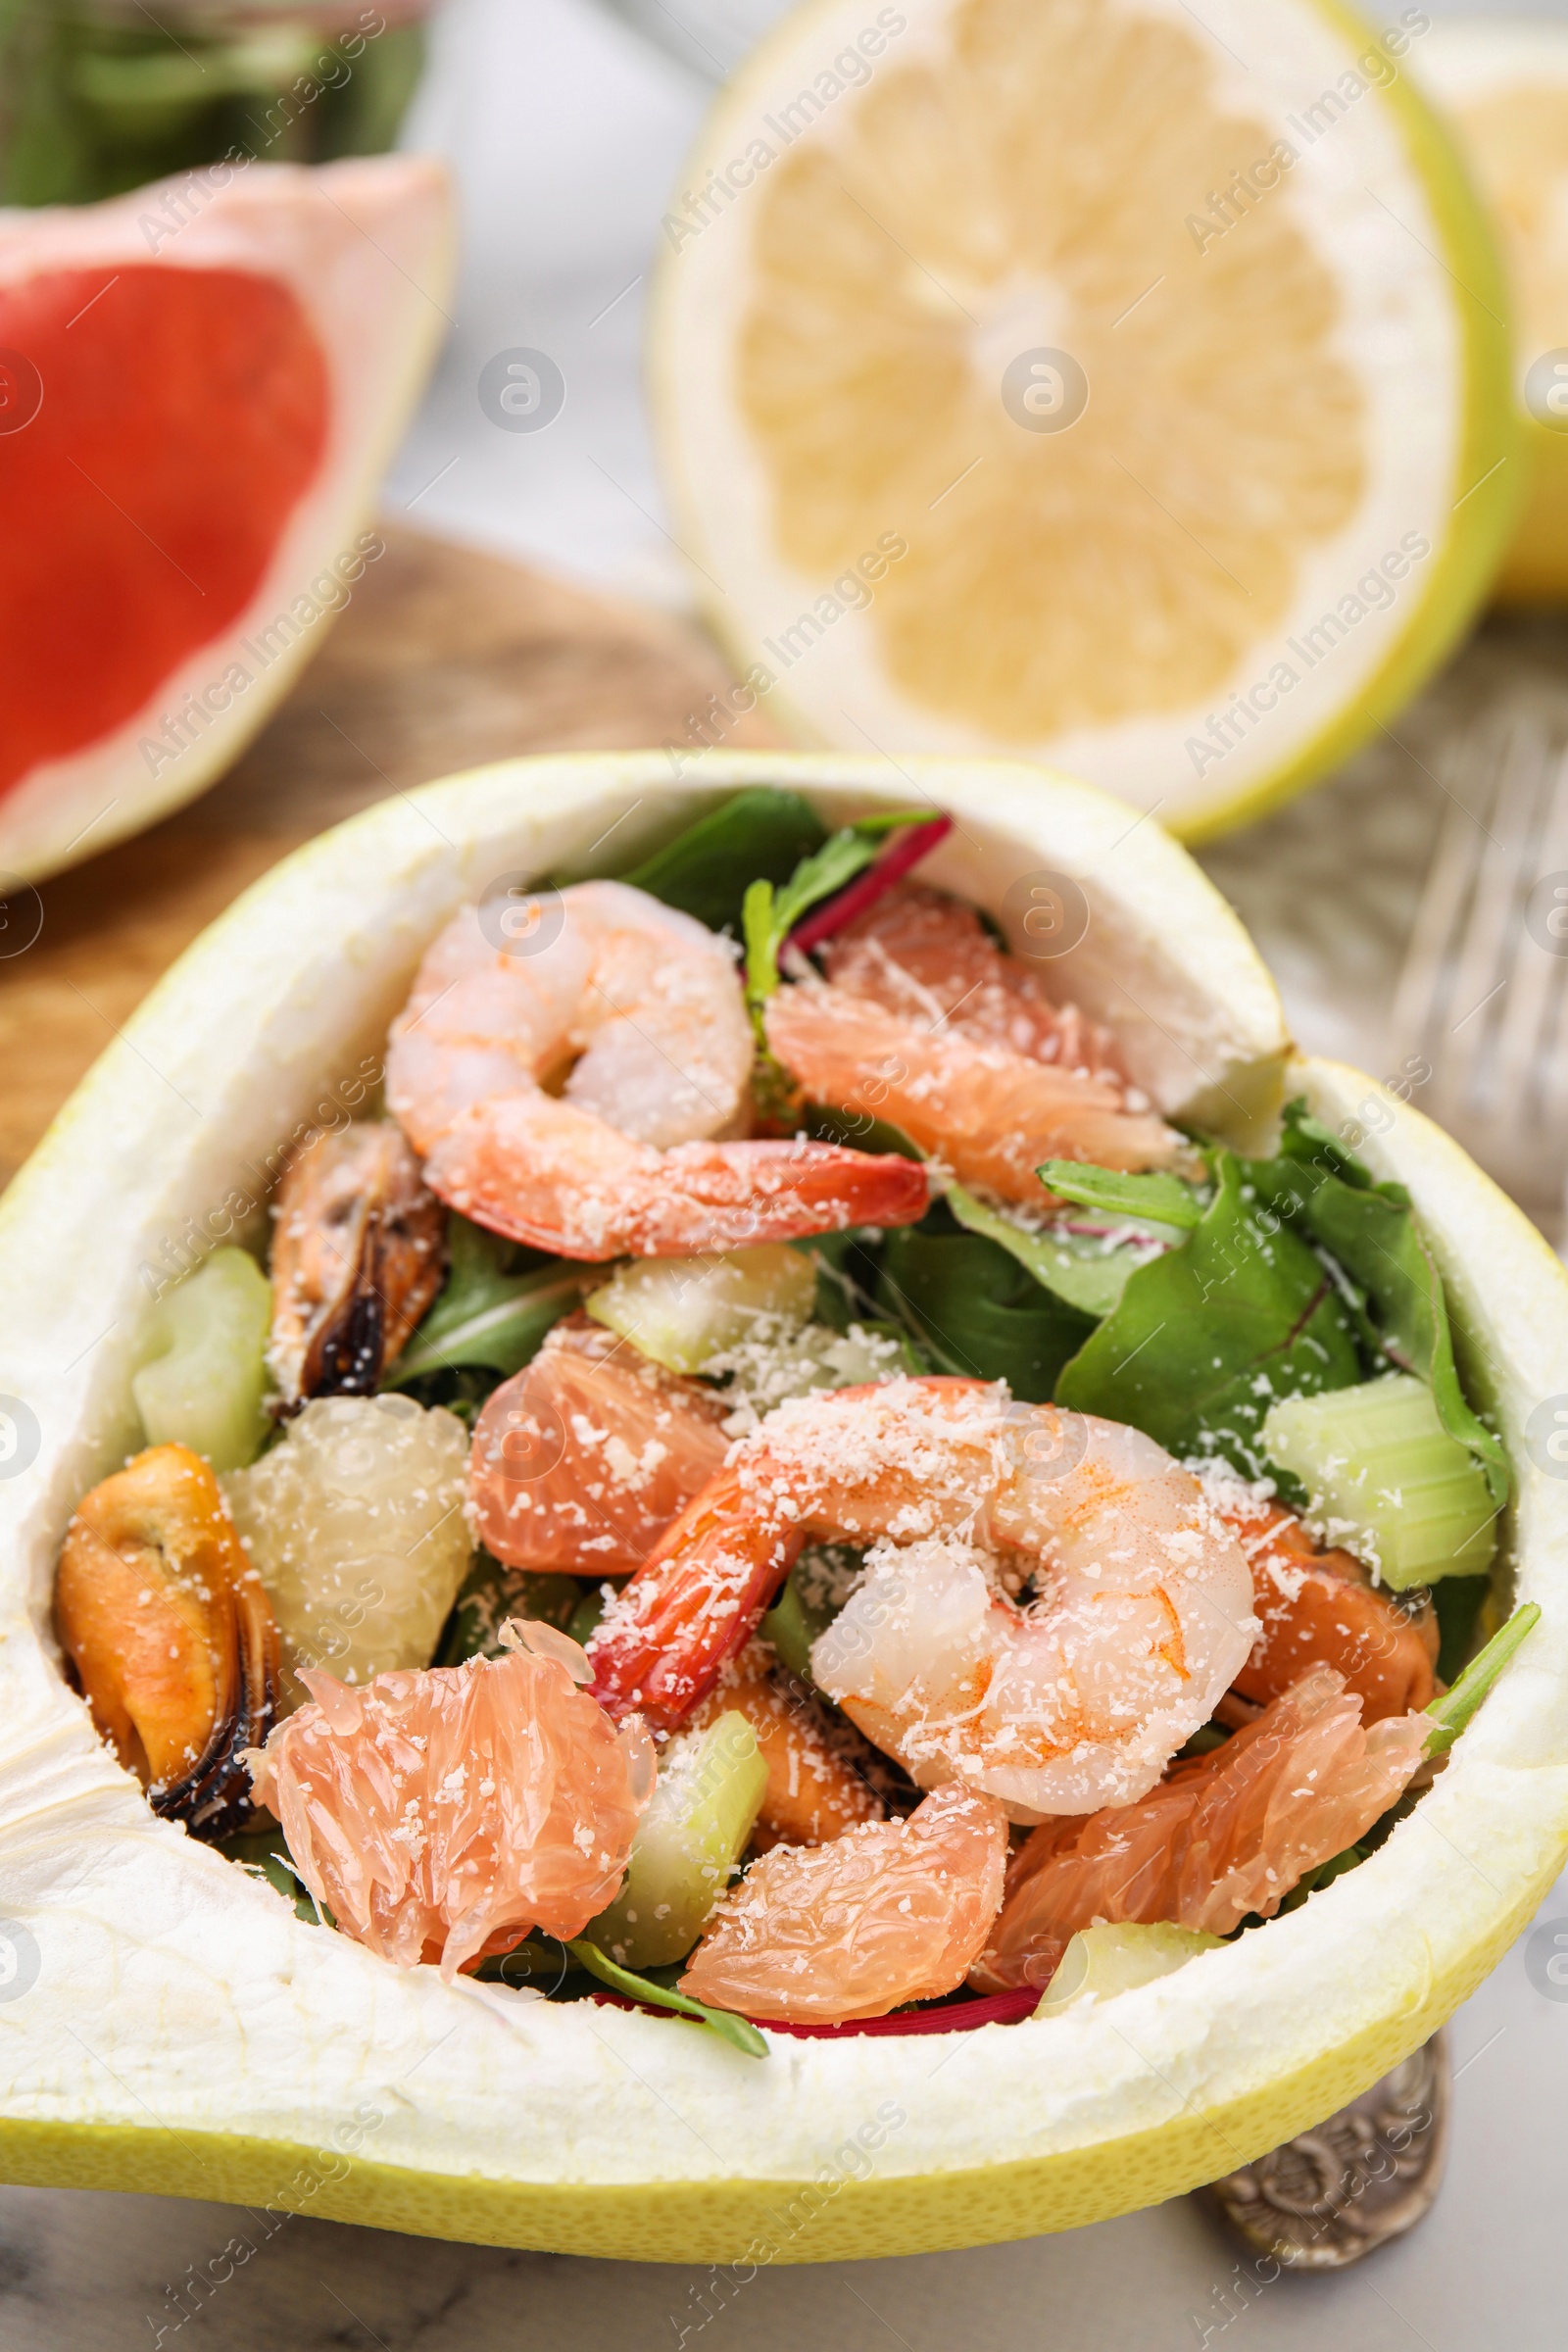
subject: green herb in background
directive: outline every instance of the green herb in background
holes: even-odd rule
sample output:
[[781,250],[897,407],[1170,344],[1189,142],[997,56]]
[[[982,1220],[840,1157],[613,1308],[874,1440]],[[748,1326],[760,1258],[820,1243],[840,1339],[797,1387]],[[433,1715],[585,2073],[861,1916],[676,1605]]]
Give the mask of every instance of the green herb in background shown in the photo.
[[225,161],[318,162],[391,148],[425,60],[422,7],[361,9],[348,0],[336,16],[280,1],[228,8],[165,0],[156,11],[113,0],[0,0],[0,202],[24,206],[90,202],[176,173]]

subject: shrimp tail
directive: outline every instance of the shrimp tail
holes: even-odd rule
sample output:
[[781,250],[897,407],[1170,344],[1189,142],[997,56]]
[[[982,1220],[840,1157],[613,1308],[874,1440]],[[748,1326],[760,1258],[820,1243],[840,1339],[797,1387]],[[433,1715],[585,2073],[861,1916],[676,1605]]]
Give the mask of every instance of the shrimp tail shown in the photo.
[[494,1097],[467,1108],[436,1143],[425,1167],[426,1182],[452,1207],[514,1241],[569,1257],[599,1261],[622,1255],[667,1256],[784,1241],[856,1225],[904,1225],[917,1220],[929,1203],[929,1183],[924,1165],[902,1157],[808,1141],[689,1142],[662,1152],[619,1134],[567,1103],[542,1095]]
[[655,1730],[672,1730],[684,1722],[713,1689],[726,1663],[744,1647],[786,1578],[807,1540],[805,1529],[781,1530],[762,1517],[747,1521],[737,1512],[734,1475],[724,1470],[704,1489],[674,1521],[604,1617],[586,1648],[594,1674],[590,1694],[616,1720],[636,1709]]

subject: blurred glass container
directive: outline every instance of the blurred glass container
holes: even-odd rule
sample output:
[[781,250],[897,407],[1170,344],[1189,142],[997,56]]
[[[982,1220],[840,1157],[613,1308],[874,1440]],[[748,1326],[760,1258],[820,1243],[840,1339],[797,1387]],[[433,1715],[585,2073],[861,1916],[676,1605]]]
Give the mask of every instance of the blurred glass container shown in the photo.
[[607,0],[611,10],[660,49],[695,73],[718,84],[726,78],[787,10],[791,0],[677,0],[673,9],[662,0]]
[[160,0],[156,13],[132,0],[0,0],[0,204],[86,203],[224,158],[314,163],[391,147],[423,67],[427,0]]

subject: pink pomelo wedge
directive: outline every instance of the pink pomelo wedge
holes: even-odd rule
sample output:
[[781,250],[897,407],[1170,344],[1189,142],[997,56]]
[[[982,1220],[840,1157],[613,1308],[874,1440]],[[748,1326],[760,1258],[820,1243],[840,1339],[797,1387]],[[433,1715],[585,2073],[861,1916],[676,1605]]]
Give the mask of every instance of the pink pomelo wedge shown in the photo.
[[91,207],[0,213],[0,890],[95,853],[192,797],[236,758],[314,652],[381,544],[366,527],[380,476],[423,382],[444,323],[452,239],[450,199],[442,167],[427,157],[393,156],[318,167],[220,167]]

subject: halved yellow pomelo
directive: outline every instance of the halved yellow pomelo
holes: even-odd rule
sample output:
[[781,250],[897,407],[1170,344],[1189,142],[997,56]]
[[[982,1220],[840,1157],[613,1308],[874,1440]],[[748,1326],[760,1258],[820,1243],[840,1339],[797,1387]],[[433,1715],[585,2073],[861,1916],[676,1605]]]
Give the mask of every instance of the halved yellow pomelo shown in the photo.
[[[1525,1429],[1542,1400],[1568,1396],[1568,1278],[1536,1232],[1445,1136],[1356,1072],[1292,1057],[1273,988],[1229,907],[1159,829],[1094,790],[1024,764],[776,756],[718,758],[691,784],[655,753],[514,761],[388,802],[303,850],[240,900],[172,968],[81,1086],[0,1206],[0,1380],[8,1474],[0,1484],[0,2176],[241,2200],[433,2234],[645,2259],[755,2263],[900,2253],[1058,2230],[1158,2200],[1230,2170],[1331,2111],[1420,2042],[1479,1982],[1531,1914],[1568,1850],[1568,1487]],[[1473,1392],[1496,1412],[1520,1482],[1499,1574],[1544,1616],[1425,1801],[1368,1862],[1284,1919],[1112,2000],[956,2037],[940,2066],[930,2037],[782,2041],[759,2063],[680,2022],[581,2004],[553,2005],[379,1962],[153,1815],[63,1682],[47,1627],[53,1559],[73,1504],[134,1442],[129,1384],[155,1283],[173,1258],[242,1223],[287,1140],[358,1103],[423,947],[458,903],[499,876],[574,866],[609,833],[627,860],[720,793],[760,781],[796,785],[834,821],[921,793],[958,820],[927,871],[999,911],[1016,880],[1048,871],[1083,889],[1091,920],[1060,971],[1062,988],[1121,1030],[1134,1073],[1166,1112],[1199,1117],[1245,1141],[1289,1086],[1414,1196],[1449,1286]]]
[[1519,523],[1494,586],[1498,601],[1515,604],[1558,603],[1568,599],[1568,25],[1551,22],[1497,22],[1481,18],[1436,24],[1410,55],[1417,74],[1448,118],[1477,186],[1490,208],[1511,284],[1516,344],[1515,386],[1521,410],[1521,458],[1527,489]]
[[[1023,752],[1113,790],[1192,840],[1219,831],[1322,773],[1408,697],[1451,644],[1485,592],[1515,509],[1504,306],[1488,230],[1450,146],[1406,73],[1413,16],[1379,36],[1325,0],[815,0],[788,18],[718,99],[665,216],[651,352],[655,412],[678,535],[745,687],[802,739],[889,752]],[[693,714],[687,750],[723,739],[725,711]]]

